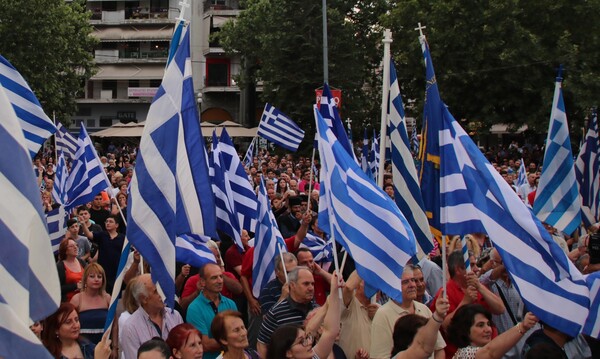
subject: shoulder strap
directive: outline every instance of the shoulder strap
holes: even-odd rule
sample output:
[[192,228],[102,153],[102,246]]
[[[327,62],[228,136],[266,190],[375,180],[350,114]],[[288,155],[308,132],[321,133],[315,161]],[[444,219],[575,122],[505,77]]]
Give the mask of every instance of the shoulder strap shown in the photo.
[[518,325],[516,324],[518,323],[508,303],[502,290],[496,281],[494,284],[498,290],[499,295],[501,298],[510,317],[513,322],[514,325]]

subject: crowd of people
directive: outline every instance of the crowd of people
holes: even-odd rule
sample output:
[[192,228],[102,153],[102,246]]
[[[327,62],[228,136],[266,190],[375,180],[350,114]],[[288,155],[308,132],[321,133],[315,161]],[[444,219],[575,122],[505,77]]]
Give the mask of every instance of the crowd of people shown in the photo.
[[[471,267],[467,272],[458,237],[449,238],[447,264],[448,281],[444,289],[440,246],[415,263],[406,263],[403,273],[397,273],[402,287],[401,301],[380,292],[373,298],[368,297],[365,283],[358,274],[350,257],[334,266],[329,259],[318,258],[301,243],[308,234],[324,238],[316,213],[319,200],[319,162],[289,154],[280,156],[261,150],[247,167],[248,180],[257,187],[263,177],[274,215],[288,251],[274,259],[275,277],[257,295],[253,291],[253,233],[243,230],[241,234],[244,251],[240,251],[225,234],[208,242],[216,261],[195,269],[186,263],[177,263],[175,308],[167,308],[160,291],[152,281],[148,264],[134,251],[133,260],[127,267],[116,317],[109,335],[104,328],[125,237],[128,187],[135,163],[136,148],[109,144],[101,160],[113,187],[97,195],[92,202],[76,209],[67,223],[67,231],[57,253],[57,268],[61,285],[62,303],[57,312],[31,328],[55,358],[206,358],[210,359],[283,358],[383,359],[400,358],[589,358],[599,354],[597,340],[581,335],[573,338],[542,322],[527,310],[498,253],[485,234],[475,233],[467,236]],[[484,151],[497,170],[526,202],[534,190],[541,171],[537,147],[521,147],[514,143],[504,149]],[[545,227],[583,273],[600,270],[599,265],[588,262],[587,236],[560,233],[550,226]],[[33,169],[38,177],[44,211],[49,212],[57,206],[51,194],[55,168],[52,150],[48,150],[34,161]],[[515,182],[522,158],[527,160],[528,182],[517,188]],[[393,198],[392,176],[389,167],[384,176],[384,191]]]

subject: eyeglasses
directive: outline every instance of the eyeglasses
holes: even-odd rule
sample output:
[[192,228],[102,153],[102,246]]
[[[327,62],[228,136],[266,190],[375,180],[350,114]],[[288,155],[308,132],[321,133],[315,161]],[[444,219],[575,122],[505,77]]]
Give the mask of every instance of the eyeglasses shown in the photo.
[[294,344],[295,345],[300,344],[305,347],[312,345],[314,338],[312,335],[308,334],[307,334]]

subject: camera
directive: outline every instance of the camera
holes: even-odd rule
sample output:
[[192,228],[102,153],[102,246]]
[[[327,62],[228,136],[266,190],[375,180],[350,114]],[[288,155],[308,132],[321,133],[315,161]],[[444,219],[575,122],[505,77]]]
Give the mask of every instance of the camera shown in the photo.
[[594,233],[589,236],[588,251],[590,258],[590,264],[596,264],[600,263],[600,233]]

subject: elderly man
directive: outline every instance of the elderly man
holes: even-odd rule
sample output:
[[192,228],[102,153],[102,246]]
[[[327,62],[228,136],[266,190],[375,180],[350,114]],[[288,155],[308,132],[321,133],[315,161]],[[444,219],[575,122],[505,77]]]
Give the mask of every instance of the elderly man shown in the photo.
[[133,359],[137,358],[138,348],[145,342],[155,337],[159,337],[163,339],[167,338],[170,330],[177,325],[183,322],[182,318],[178,312],[165,308],[162,298],[158,292],[156,287],[152,281],[150,274],[142,274],[131,288],[132,294],[139,306],[139,307],[125,323],[121,329],[122,339],[121,346],[126,359]]
[[187,322],[191,324],[199,330],[202,335],[202,343],[204,350],[204,358],[209,359],[217,358],[221,350],[221,344],[216,341],[212,336],[210,328],[212,321],[217,313],[227,310],[237,310],[236,304],[230,299],[221,295],[224,283],[222,270],[220,266],[213,263],[209,263],[201,267],[199,272],[200,278],[199,284],[203,289],[196,299],[189,305],[186,316]]
[[[286,274],[298,266],[296,257],[292,253],[286,252],[280,256],[276,256],[274,261],[275,263],[275,271],[276,277],[267,283],[265,287],[260,291],[259,301],[262,313],[266,313],[277,303],[285,299],[289,294],[289,285],[286,281]],[[285,267],[282,266],[282,256],[284,260]]]
[[[377,311],[373,319],[371,330],[371,346],[370,355],[371,359],[385,359],[389,358],[393,347],[393,334],[394,326],[398,318],[406,314],[415,314],[427,318],[431,318],[432,314],[428,307],[416,300],[417,296],[417,287],[414,274],[415,266],[407,264],[404,269],[401,279],[402,299],[402,304],[392,299],[382,306]],[[439,332],[432,358],[444,358],[444,351],[445,343]]]
[[269,312],[264,317],[259,333],[257,347],[259,353],[262,358],[266,358],[267,348],[274,330],[283,325],[292,324],[302,325],[307,315],[315,306],[313,299],[314,295],[314,280],[312,272],[307,267],[298,266],[288,273],[288,280],[290,293],[288,297],[271,308]]

